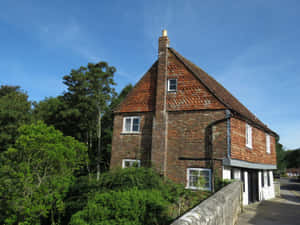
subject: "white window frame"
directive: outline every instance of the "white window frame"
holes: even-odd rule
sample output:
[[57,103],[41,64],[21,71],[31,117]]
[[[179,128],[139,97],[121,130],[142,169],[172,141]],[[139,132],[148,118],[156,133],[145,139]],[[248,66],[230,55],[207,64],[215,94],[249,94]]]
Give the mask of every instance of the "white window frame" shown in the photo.
[[[123,159],[122,162],[122,168],[128,168],[132,167],[133,162],[134,163],[137,163],[139,168],[140,166],[140,160],[132,159]],[[131,165],[128,167],[125,166],[126,162],[129,162]]]
[[[169,79],[168,80],[167,84],[168,88],[167,86],[168,92],[176,92],[177,90],[177,88],[178,84],[177,79],[173,78],[171,78]],[[176,87],[174,91],[174,89],[170,89],[170,82],[171,80],[175,80],[176,82]]]
[[266,134],[266,151],[269,155],[271,152],[271,148],[270,135],[268,134]]
[[[186,188],[188,189],[199,190],[204,190],[211,191],[211,169],[203,168],[187,168],[187,184]],[[190,172],[191,170],[204,171],[208,171],[209,173],[209,187],[207,188],[202,187],[190,186]]]
[[[123,129],[122,133],[139,133],[140,131],[140,126],[141,118],[138,116],[126,116],[128,117],[124,117],[123,120]],[[138,119],[139,120],[139,124],[138,131],[133,131],[133,121],[134,119]],[[130,119],[131,121],[130,127],[130,131],[127,131],[125,130],[126,122],[127,119]]]
[[252,128],[247,122],[246,124],[246,130],[245,134],[246,138],[246,147],[250,148],[251,150],[252,148]]

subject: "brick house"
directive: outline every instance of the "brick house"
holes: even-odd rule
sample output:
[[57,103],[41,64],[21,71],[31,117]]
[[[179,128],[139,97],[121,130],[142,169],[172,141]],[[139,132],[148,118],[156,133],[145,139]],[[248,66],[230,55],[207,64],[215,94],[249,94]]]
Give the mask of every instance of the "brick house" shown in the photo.
[[[191,189],[204,189],[214,191],[214,181],[217,177],[225,179],[241,179],[244,183],[244,204],[274,197],[273,175],[272,170],[276,169],[276,158],[275,141],[277,134],[271,130],[234,97],[220,84],[209,75],[169,46],[169,39],[165,30],[159,40],[158,59],[140,80],[120,105],[115,109],[113,137],[112,146],[111,167],[147,166],[151,165],[162,175]],[[199,185],[199,177],[204,177],[204,184]]]

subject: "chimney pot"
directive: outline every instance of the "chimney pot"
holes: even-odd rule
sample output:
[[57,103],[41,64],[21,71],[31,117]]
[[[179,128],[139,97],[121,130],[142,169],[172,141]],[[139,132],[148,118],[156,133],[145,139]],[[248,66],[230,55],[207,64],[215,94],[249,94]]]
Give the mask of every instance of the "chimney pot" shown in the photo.
[[167,36],[167,30],[165,29],[163,30],[162,31],[162,35],[163,37]]

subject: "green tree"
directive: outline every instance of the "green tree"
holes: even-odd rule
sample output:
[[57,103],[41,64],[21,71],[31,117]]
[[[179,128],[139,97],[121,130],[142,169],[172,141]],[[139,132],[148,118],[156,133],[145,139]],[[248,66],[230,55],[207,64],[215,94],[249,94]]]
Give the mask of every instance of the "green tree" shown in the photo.
[[277,169],[279,172],[280,173],[284,173],[285,169],[286,169],[285,152],[283,145],[277,140],[276,143],[276,149],[277,165]]
[[31,103],[28,99],[27,94],[22,91],[19,86],[6,86],[4,85],[0,87],[0,152],[2,152],[14,143],[17,135],[17,130],[20,126],[29,122],[31,115]]
[[81,67],[77,70],[72,70],[69,75],[64,76],[64,84],[68,86],[68,91],[64,94],[63,99],[67,106],[67,109],[62,112],[62,114],[68,122],[69,127],[72,131],[76,130],[78,133],[74,135],[77,139],[86,142],[89,148],[90,158],[95,159],[93,164],[96,164],[97,177],[99,178],[100,173],[101,155],[101,135],[102,131],[101,124],[101,120],[104,113],[107,109],[112,100],[116,94],[113,87],[115,84],[113,78],[116,69],[110,66],[105,62],[101,62],[96,64],[89,63],[87,67]]
[[48,127],[45,123],[39,121],[35,124],[25,125],[19,128],[19,136],[16,141],[14,148],[10,148],[0,155],[0,192],[1,200],[0,209],[1,213],[0,218],[0,223],[11,224],[41,224],[41,220],[50,217],[53,224],[60,221],[58,216],[64,211],[64,198],[68,190],[74,179],[74,173],[80,169],[86,163],[87,157],[86,147],[81,143],[70,137],[65,137],[61,132],[56,130],[52,126]]
[[289,150],[285,152],[284,160],[285,160],[287,168],[300,168],[300,149],[295,149],[297,150]]
[[44,122],[48,125],[52,125],[57,129],[61,130],[66,136],[67,134],[68,133],[64,130],[68,127],[61,114],[61,112],[65,110],[65,105],[61,96],[57,96],[59,97],[54,97],[46,98],[43,100],[39,102],[34,102],[33,105],[33,117],[35,121],[36,121],[40,120]]

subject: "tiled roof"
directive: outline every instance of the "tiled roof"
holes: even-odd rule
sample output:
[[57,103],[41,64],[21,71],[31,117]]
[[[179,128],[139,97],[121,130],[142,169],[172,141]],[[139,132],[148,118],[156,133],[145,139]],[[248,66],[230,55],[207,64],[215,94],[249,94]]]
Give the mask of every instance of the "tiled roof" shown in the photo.
[[239,116],[243,117],[244,119],[249,120],[260,127],[269,132],[271,132],[277,136],[275,132],[271,130],[263,123],[252,113],[239,101],[225,88],[218,82],[204,71],[190,61],[185,58],[180,54],[172,48],[169,48],[172,53],[199,79],[202,84],[208,88],[210,92],[226,106],[232,111]]

